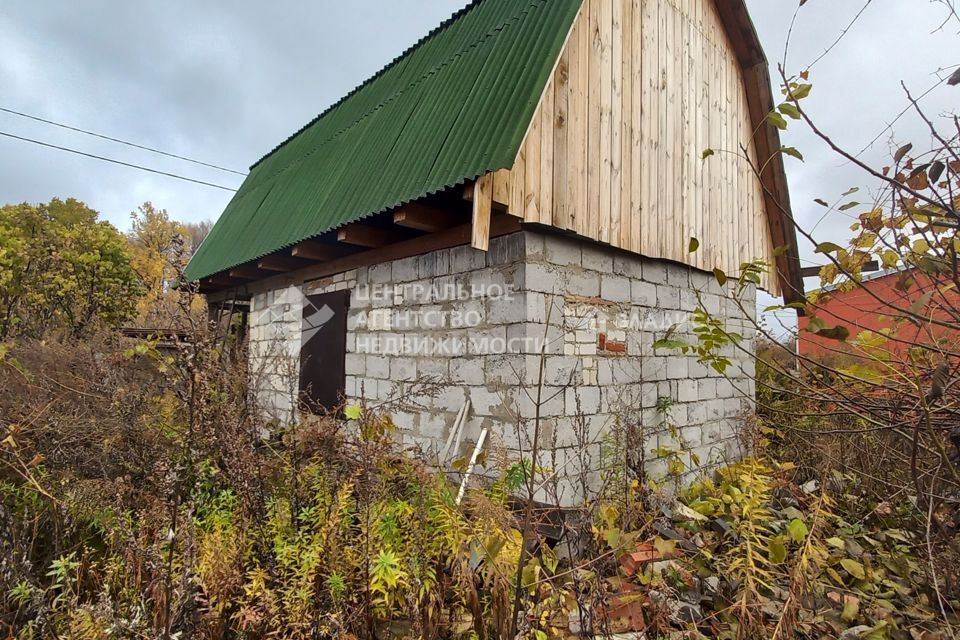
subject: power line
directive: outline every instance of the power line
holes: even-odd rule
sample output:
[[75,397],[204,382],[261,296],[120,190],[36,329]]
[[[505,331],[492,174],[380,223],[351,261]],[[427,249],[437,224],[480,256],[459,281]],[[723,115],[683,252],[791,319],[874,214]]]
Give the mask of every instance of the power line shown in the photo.
[[92,154],[69,148],[55,145],[29,138],[19,136],[2,131],[0,131],[0,135],[18,140],[32,143],[46,147],[63,151],[103,161],[174,178],[198,184],[233,192],[237,192],[237,189],[195,179],[146,167]]
[[246,176],[246,173],[179,155],[97,133],[76,127],[60,123],[40,117],[17,111],[0,106],[0,111],[41,122],[69,130],[139,149],[204,166],[239,175]]

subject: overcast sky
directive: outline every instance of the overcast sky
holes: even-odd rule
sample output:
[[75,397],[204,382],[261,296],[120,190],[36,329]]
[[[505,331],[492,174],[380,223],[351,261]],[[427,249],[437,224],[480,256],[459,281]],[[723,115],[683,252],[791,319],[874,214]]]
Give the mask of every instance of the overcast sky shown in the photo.
[[[241,171],[382,66],[466,2],[461,0],[274,1],[235,0],[230,2],[94,0],[67,3],[48,0],[4,0],[0,5],[0,107],[21,111]],[[936,83],[935,69],[960,63],[957,22],[936,32],[946,13],[942,4],[928,0],[873,0],[845,39],[811,70],[815,90],[806,104],[820,125],[846,147],[859,152],[905,107],[900,80],[918,95]],[[0,204],[77,196],[121,228],[128,227],[129,213],[147,199],[183,220],[216,219],[231,193],[0,137]],[[832,200],[851,185],[871,186],[858,170],[836,157],[797,124],[786,133],[784,142],[800,148],[807,162],[787,159],[794,213],[809,227],[824,212],[812,198]],[[238,187],[241,177],[102,141],[0,112],[0,130],[230,187]],[[866,0],[811,0],[800,10],[787,67],[797,72],[825,50],[864,6]],[[786,33],[798,0],[747,0],[771,63],[782,60]],[[889,151],[890,138],[922,144],[930,140],[921,123],[909,114],[878,140],[864,157],[876,161]],[[933,115],[956,109],[960,88],[942,86],[923,99]],[[835,212],[816,229],[820,239],[843,240],[851,220]],[[805,260],[814,258],[809,246],[802,248]]]

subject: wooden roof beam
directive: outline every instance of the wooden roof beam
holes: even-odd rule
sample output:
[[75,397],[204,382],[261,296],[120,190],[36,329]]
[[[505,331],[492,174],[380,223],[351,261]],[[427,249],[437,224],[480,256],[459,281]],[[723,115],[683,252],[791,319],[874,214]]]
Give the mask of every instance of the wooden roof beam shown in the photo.
[[228,273],[229,277],[242,280],[255,280],[264,277],[269,274],[253,266],[241,266],[231,269]]
[[201,284],[208,284],[214,286],[235,286],[243,283],[244,281],[240,279],[231,277],[225,273],[219,273],[221,274],[216,274],[202,281]]
[[330,244],[307,240],[297,244],[292,249],[291,253],[293,257],[319,261],[328,261],[340,258],[350,254],[352,251],[347,246]]
[[258,261],[257,266],[259,269],[267,271],[280,272],[292,271],[301,268],[310,264],[309,261],[293,257],[276,255],[278,256],[268,256]]
[[357,223],[353,223],[340,228],[337,233],[337,241],[344,243],[369,248],[379,248],[401,241],[405,237],[392,230]]
[[447,210],[428,206],[417,203],[410,203],[396,210],[393,215],[394,224],[404,227],[426,232],[437,232],[463,223],[459,216]]

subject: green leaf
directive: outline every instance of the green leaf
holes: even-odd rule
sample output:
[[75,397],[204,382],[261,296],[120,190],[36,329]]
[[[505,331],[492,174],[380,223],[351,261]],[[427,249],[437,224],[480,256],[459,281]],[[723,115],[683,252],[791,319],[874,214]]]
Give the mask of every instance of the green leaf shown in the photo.
[[706,159],[714,155],[715,155],[715,151],[710,148],[706,148],[702,153],[702,159]]
[[832,242],[825,242],[818,244],[815,250],[816,253],[824,253],[824,254],[836,252],[842,250],[842,247]]
[[352,420],[357,420],[361,417],[362,413],[362,407],[358,405],[348,405],[344,410],[344,414],[347,419]]
[[682,349],[689,346],[688,344],[682,341],[674,339],[661,339],[654,342],[652,346],[655,349]]
[[794,147],[784,146],[781,150],[784,154],[799,159],[800,161],[804,161],[804,158],[801,152]]
[[724,271],[718,268],[714,268],[713,273],[717,281],[721,286],[725,286],[728,278]]
[[862,564],[854,560],[847,558],[843,558],[840,562],[841,565],[850,575],[859,580],[865,580],[866,577],[865,570]]
[[787,129],[788,125],[786,120],[777,111],[772,111],[768,114],[767,119],[768,121],[779,129],[783,130]]
[[899,148],[898,148],[894,155],[895,162],[900,162],[913,147],[913,143],[909,143]]
[[779,111],[783,114],[793,119],[797,120],[801,119],[801,113],[799,109],[792,103],[787,102],[778,106]]
[[776,564],[781,564],[786,560],[787,550],[782,537],[779,536],[771,538],[768,544],[768,553],[771,563]]
[[655,537],[653,541],[654,547],[660,556],[665,558],[675,554],[678,543],[676,540],[671,540]]
[[845,204],[839,207],[840,212],[841,211],[846,211],[856,207],[860,205],[860,203],[856,201],[852,201],[850,202]]
[[692,236],[689,240],[688,248],[688,252],[693,253],[697,251],[700,247],[700,243],[698,239]]
[[849,189],[842,194],[841,193],[842,197],[845,197],[853,194],[859,192],[859,187],[854,186]]
[[787,530],[790,537],[794,542],[799,543],[805,539],[809,532],[807,527],[801,519],[795,517],[788,525]]
[[815,201],[814,202],[824,207],[829,208],[830,205],[825,200],[818,198],[813,200]]
[[816,332],[816,335],[829,339],[840,341],[845,341],[849,338],[850,332],[846,327],[838,325],[832,328],[827,328]]
[[799,84],[798,86],[792,89],[791,93],[794,100],[800,100],[806,98],[811,93],[812,89],[812,84]]
[[859,599],[851,596],[844,597],[844,604],[841,616],[844,621],[849,622],[855,621],[859,614]]

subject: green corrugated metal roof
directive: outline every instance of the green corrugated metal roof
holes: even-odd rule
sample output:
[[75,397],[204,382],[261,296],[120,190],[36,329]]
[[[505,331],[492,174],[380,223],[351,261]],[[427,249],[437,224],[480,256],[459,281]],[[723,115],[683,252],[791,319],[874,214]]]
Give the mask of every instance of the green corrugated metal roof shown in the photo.
[[186,269],[189,279],[202,278],[263,256],[342,225],[512,165],[538,101],[582,0],[477,0],[453,16],[373,77],[257,162]]

